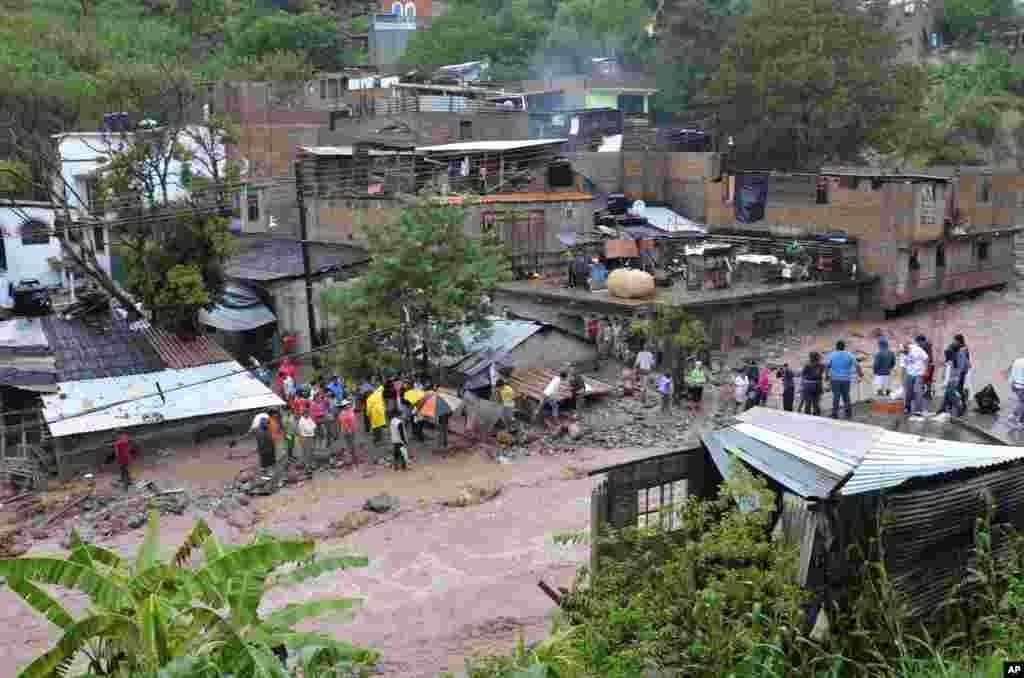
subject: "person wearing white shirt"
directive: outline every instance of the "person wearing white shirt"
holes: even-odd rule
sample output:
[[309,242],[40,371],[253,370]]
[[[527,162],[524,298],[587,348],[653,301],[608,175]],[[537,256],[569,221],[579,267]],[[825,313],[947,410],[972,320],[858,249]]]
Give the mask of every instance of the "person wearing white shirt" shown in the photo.
[[641,383],[641,397],[643,405],[647,405],[647,395],[651,374],[655,364],[655,359],[653,353],[645,348],[637,354],[635,361],[635,365],[638,369]]
[[396,412],[391,419],[389,426],[394,458],[394,469],[400,469],[407,470],[407,464],[402,448],[407,445],[405,430],[403,419],[400,413]]
[[560,392],[562,381],[568,375],[563,371],[552,379],[545,388],[543,392],[543,399],[538,410],[539,416],[543,416],[545,405],[549,405],[552,411],[552,416],[557,419],[559,415]]
[[928,362],[928,356],[925,350],[914,340],[904,346],[905,385],[905,414],[921,415],[924,411],[924,376],[927,370]]
[[1017,405],[1012,417],[1011,424],[1014,428],[1024,427],[1024,356],[1014,361],[1008,371],[1009,384],[1013,394],[1017,399]]
[[298,425],[299,440],[302,448],[301,452],[303,461],[307,466],[312,464],[313,447],[316,431],[316,422],[310,417],[308,409],[300,419]]
[[734,383],[734,390],[735,412],[737,414],[745,408],[750,383],[743,367],[736,368]]

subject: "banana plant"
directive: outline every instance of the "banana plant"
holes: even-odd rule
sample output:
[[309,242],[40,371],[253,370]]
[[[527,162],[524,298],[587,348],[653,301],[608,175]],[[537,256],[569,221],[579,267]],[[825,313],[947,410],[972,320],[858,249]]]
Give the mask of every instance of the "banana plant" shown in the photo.
[[[311,541],[278,539],[262,535],[249,545],[223,546],[204,521],[199,521],[168,563],[160,559],[159,515],[152,511],[144,539],[132,561],[110,550],[84,542],[73,532],[69,558],[28,557],[0,560],[0,574],[27,605],[64,631],[56,645],[22,670],[18,678],[64,678],[83,662],[87,669],[78,675],[126,678],[173,678],[182,677],[285,678],[289,673],[276,653],[283,647],[298,657],[306,676],[351,674],[356,668],[376,663],[377,654],[321,634],[295,632],[292,627],[310,618],[351,609],[360,599],[327,599],[289,605],[261,616],[259,609],[267,589],[298,584],[331,571],[367,565],[367,558],[347,555],[316,560],[316,544]],[[89,597],[91,608],[77,620],[39,584],[79,591]],[[201,563],[192,565],[198,551]]]

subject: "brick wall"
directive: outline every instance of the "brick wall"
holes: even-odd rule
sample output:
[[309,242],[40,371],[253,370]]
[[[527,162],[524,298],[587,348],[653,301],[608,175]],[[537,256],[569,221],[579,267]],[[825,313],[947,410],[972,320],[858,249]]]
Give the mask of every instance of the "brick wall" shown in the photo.
[[229,159],[235,160],[243,158],[248,159],[250,166],[249,175],[259,177],[272,177],[291,176],[293,172],[293,164],[298,155],[297,147],[316,145],[319,126],[315,125],[248,125],[240,129],[239,143],[227,151]]
[[360,229],[385,227],[396,222],[400,215],[401,208],[398,202],[391,200],[315,199],[310,202],[308,221],[310,238],[319,242],[356,243],[362,242],[359,235]]

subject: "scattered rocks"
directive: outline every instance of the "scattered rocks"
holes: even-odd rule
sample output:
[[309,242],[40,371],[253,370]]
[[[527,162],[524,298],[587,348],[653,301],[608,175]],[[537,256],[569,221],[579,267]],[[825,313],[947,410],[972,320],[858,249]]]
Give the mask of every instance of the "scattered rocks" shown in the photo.
[[562,468],[561,477],[565,480],[575,480],[583,478],[587,476],[587,471],[577,466],[570,464]]
[[374,519],[374,514],[364,510],[365,511],[355,511],[347,513],[339,519],[331,522],[328,527],[329,533],[329,537],[338,538],[342,538],[351,534],[371,523]]
[[457,496],[443,501],[442,504],[449,507],[464,507],[482,504],[496,497],[501,491],[501,485],[493,481],[481,484],[469,484],[465,485]]
[[227,516],[226,521],[229,525],[240,530],[247,530],[253,527],[257,523],[257,518],[253,512],[247,509],[241,509]]
[[26,539],[21,530],[12,530],[0,534],[0,557],[11,558],[19,557],[27,553],[30,548],[30,542]]
[[368,499],[364,505],[364,510],[379,513],[385,513],[392,510],[396,510],[399,506],[399,500],[391,495],[384,493]]

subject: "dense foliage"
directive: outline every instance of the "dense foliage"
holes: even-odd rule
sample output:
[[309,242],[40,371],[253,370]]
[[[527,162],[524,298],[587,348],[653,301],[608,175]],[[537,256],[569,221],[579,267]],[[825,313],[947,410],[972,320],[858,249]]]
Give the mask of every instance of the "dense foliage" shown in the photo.
[[859,577],[853,582],[849,607],[830,612],[831,631],[819,634],[808,627],[803,606],[809,598],[796,584],[800,547],[783,532],[769,535],[770,511],[776,501],[764,483],[739,466],[717,500],[689,500],[679,509],[681,527],[671,533],[659,528],[633,528],[597,539],[605,556],[596,576],[583,571],[563,606],[568,624],[558,623],[548,638],[533,647],[521,643],[510,656],[479,657],[467,663],[469,678],[637,678],[650,675],[701,678],[767,678],[774,675],[798,678],[997,678],[1002,675],[1002,659],[1018,657],[1024,646],[1024,541],[1014,535],[1009,543],[1013,557],[997,564],[993,547],[994,529],[987,518],[979,518],[970,576],[980,584],[975,592],[950,591],[943,622],[926,627],[911,622],[904,600],[896,593],[880,561],[863,562]]
[[457,0],[451,4],[448,15],[436,19],[430,31],[418,31],[412,36],[402,62],[411,65],[431,64],[440,65],[485,59],[491,61],[492,77],[499,80],[520,79],[580,72],[592,57],[621,57],[626,63],[641,64],[653,61],[655,42],[647,29],[654,21],[655,4],[647,0],[516,0],[508,3],[491,0]]
[[[285,647],[307,678],[356,675],[376,661],[376,654],[321,634],[299,632],[292,629],[302,621],[326,614],[345,612],[360,601],[353,599],[321,599],[288,605],[263,615],[259,609],[268,590],[294,585],[329,572],[367,565],[367,558],[346,556],[317,559],[314,542],[281,540],[261,534],[250,545],[224,546],[201,520],[168,562],[161,558],[158,517],[153,511],[144,540],[133,562],[112,551],[73,537],[69,558],[33,557],[0,560],[0,573],[12,591],[63,633],[56,645],[22,670],[19,678],[49,678],[60,676],[139,678],[202,678],[231,675],[237,678],[285,678],[289,673],[275,652]],[[39,585],[69,589],[87,595],[91,606],[77,619]]]
[[[482,332],[487,332],[485,294],[507,275],[508,265],[505,249],[492,229],[484,228],[480,238],[465,238],[466,210],[465,206],[439,204],[425,197],[415,207],[404,209],[395,223],[383,228],[366,228],[357,236],[366,239],[372,260],[367,271],[351,287],[326,290],[321,297],[321,304],[336,325],[339,338],[343,340],[332,353],[331,362],[345,374],[359,375],[385,368],[401,367],[413,369],[413,353],[420,357],[423,371],[441,355],[461,348],[460,332],[465,323]],[[385,343],[372,332],[384,332],[391,340]]]

